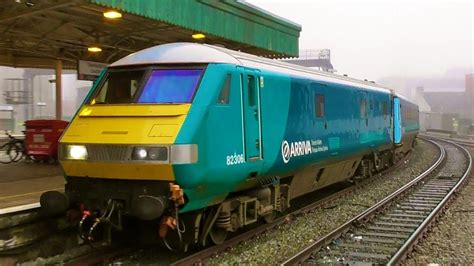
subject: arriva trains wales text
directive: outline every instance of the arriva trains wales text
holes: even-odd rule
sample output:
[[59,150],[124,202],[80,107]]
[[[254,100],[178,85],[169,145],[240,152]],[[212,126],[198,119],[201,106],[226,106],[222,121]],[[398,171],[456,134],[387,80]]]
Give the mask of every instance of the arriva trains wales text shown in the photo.
[[288,143],[288,141],[284,140],[281,146],[281,150],[282,158],[285,164],[289,162],[292,157],[297,157],[319,152],[327,151],[328,147],[322,145],[322,140],[313,140],[299,141]]

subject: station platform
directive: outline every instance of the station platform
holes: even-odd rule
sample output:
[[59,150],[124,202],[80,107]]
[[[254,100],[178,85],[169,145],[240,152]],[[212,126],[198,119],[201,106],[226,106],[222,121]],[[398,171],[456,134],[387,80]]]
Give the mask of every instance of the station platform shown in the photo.
[[38,203],[41,194],[46,191],[52,190],[63,191],[65,182],[60,166],[56,164],[24,163],[20,163],[0,164],[0,211],[14,207]]

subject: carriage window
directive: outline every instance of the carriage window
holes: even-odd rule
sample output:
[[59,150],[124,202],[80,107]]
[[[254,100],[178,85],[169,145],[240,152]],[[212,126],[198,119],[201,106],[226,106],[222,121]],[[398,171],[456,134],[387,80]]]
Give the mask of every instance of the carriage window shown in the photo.
[[382,102],[382,111],[384,115],[388,115],[388,113],[387,102]]
[[254,76],[248,76],[248,100],[249,106],[255,106],[255,99],[256,93],[255,84],[255,80]]
[[138,103],[190,103],[193,97],[203,71],[202,69],[161,69],[159,70],[154,70],[151,74],[138,100]]
[[360,104],[360,116],[361,118],[365,118],[366,116],[366,101],[365,99],[361,99]]
[[320,94],[316,94],[315,97],[315,111],[316,117],[324,117],[325,113],[324,106],[324,95]]
[[221,90],[220,94],[218,98],[217,103],[222,104],[228,104],[229,102],[230,92],[231,80],[231,76],[232,75],[228,74],[225,79],[222,87]]
[[129,103],[133,102],[136,93],[142,81],[145,71],[143,70],[137,70],[133,71],[113,71],[109,72],[105,82],[103,84],[99,90],[98,94],[93,99],[90,104],[105,104],[103,103],[112,104]]

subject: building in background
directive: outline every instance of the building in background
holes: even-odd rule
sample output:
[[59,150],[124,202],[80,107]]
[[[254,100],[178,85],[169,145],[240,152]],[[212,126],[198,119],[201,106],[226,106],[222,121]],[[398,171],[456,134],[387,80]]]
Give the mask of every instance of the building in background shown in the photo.
[[[55,85],[54,70],[40,69],[0,67],[0,131],[5,130],[9,130],[19,134],[24,128],[23,124],[25,120],[36,119],[55,119]],[[79,107],[92,84],[90,81],[78,81],[75,72],[71,70],[62,75],[63,91],[63,120],[70,120]]]
[[[442,130],[451,131],[463,134],[474,134],[474,74],[469,74],[464,76],[464,91],[454,90],[446,90],[426,91],[421,87],[417,88],[414,99],[418,104],[420,108],[420,121],[422,130]],[[429,108],[426,107],[427,104]]]

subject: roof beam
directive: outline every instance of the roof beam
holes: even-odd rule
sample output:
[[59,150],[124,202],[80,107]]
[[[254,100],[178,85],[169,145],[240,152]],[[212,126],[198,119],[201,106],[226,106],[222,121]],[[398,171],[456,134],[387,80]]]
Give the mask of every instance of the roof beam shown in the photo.
[[[0,65],[15,67],[25,67],[54,68],[55,63],[55,59],[35,57],[18,56],[12,57],[5,55],[0,55]],[[76,62],[63,61],[63,67],[69,69],[76,69]]]
[[30,8],[23,12],[6,16],[0,17],[0,23],[1,23],[19,18],[33,15],[49,10],[56,9],[73,5],[75,5],[78,3],[75,1],[69,1],[64,3],[58,4],[59,3],[51,4],[45,4],[38,8]]

